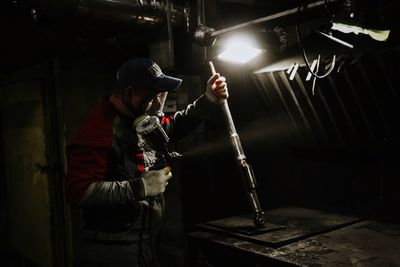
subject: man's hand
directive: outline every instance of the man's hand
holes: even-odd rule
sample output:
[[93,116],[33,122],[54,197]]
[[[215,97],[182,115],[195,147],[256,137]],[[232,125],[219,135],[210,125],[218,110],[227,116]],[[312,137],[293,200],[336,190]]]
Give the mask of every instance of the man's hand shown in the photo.
[[216,102],[222,99],[226,99],[229,97],[228,90],[225,77],[219,75],[221,74],[217,73],[216,73],[208,80],[207,85],[206,92],[205,94],[208,99],[213,102]]
[[168,184],[168,180],[172,177],[171,169],[170,167],[166,167],[163,169],[159,170],[155,170],[144,172],[141,178],[143,182],[145,189],[145,195],[148,196],[155,196],[165,191],[166,185]]

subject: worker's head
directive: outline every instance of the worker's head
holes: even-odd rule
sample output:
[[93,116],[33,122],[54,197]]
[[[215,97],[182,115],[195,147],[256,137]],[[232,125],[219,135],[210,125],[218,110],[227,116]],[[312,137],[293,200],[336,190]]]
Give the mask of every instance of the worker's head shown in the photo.
[[183,80],[163,74],[160,68],[156,63],[149,59],[143,58],[133,58],[121,66],[117,72],[114,84],[114,90],[113,94],[120,98],[127,109],[134,115],[140,115],[144,113],[148,107],[150,102],[158,95],[167,91],[175,91]]

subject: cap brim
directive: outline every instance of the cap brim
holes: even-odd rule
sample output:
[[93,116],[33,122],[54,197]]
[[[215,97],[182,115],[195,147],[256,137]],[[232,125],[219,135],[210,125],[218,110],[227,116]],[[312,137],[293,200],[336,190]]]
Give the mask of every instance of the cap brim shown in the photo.
[[182,81],[182,79],[177,78],[170,76],[164,75],[164,74],[158,78],[157,79],[151,86],[153,88],[161,92],[166,91],[174,91],[178,88]]

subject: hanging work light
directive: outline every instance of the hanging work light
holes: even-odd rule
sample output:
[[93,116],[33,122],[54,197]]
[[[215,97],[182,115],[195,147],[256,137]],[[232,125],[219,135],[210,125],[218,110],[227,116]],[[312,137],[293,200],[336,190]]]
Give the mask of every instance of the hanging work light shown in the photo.
[[247,38],[243,37],[237,37],[229,39],[226,43],[226,46],[223,52],[218,55],[218,59],[235,63],[243,64],[253,59],[259,55],[263,52],[263,50],[255,47],[254,42]]

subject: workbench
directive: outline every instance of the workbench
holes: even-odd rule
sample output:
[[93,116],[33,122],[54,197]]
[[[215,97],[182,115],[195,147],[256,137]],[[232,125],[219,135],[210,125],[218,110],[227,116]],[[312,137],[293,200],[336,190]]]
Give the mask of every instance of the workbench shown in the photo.
[[400,266],[400,225],[384,223],[352,216],[325,211],[293,207],[285,207],[264,212],[266,221],[272,225],[263,233],[246,233],[236,222],[247,220],[251,225],[251,218],[247,216],[241,216],[222,219],[197,225],[197,231],[189,233],[189,246],[191,254],[190,267],[209,266],[244,266],[248,267],[255,266],[383,266]]

